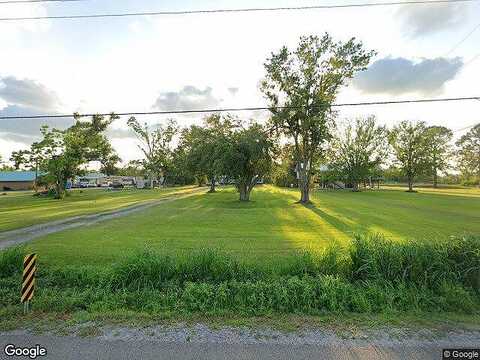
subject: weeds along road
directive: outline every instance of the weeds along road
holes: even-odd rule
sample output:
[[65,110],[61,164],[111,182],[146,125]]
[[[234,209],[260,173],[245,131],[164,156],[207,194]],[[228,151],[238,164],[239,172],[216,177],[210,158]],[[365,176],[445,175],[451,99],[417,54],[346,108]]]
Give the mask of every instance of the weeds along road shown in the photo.
[[76,228],[82,226],[87,226],[101,222],[125,216],[157,206],[169,202],[194,195],[205,190],[202,188],[197,188],[186,193],[172,194],[157,200],[146,201],[135,205],[126,207],[116,210],[87,215],[77,216],[54,221],[31,226],[4,232],[0,232],[0,250],[13,246],[20,245],[39,237],[69,229]]

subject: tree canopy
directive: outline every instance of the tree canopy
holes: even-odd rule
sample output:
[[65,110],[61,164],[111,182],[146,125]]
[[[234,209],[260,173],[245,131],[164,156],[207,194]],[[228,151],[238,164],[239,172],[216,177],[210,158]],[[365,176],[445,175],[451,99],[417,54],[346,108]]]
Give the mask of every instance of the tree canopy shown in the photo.
[[478,124],[475,126],[458,140],[456,144],[458,148],[458,152],[457,154],[458,158],[459,166],[462,172],[468,177],[475,176],[480,179],[480,124]]
[[322,153],[323,147],[331,137],[331,133],[334,127],[334,114],[331,107],[335,100],[340,89],[359,71],[365,70],[375,52],[365,50],[362,43],[353,38],[346,42],[335,42],[327,32],[321,38],[317,36],[305,36],[300,38],[300,42],[295,50],[290,50],[285,46],[268,58],[265,64],[265,78],[262,82],[261,89],[269,103],[273,126],[281,131],[284,135],[293,140],[301,195],[300,201],[304,203],[309,202],[309,191],[313,167]]
[[353,191],[359,191],[359,183],[364,180],[373,175],[380,165],[386,161],[388,150],[387,131],[385,127],[376,125],[376,120],[374,116],[364,118],[358,118],[353,122],[349,122],[344,129],[338,131],[332,140],[329,153],[330,165],[335,172],[343,176],[343,180],[353,185]]
[[135,117],[131,117],[126,124],[133,130],[140,142],[138,146],[144,156],[142,160],[143,166],[151,181],[152,187],[154,181],[165,181],[168,175],[168,171],[172,164],[173,151],[172,148],[172,141],[174,137],[178,132],[179,128],[175,120],[170,119],[165,126],[158,124],[151,129],[147,123],[140,124]]
[[228,177],[234,180],[241,201],[248,201],[252,190],[259,181],[271,171],[273,160],[274,144],[264,127],[258,124],[251,124],[249,127],[240,129],[232,134],[225,146],[222,150],[223,154],[223,173]]
[[427,137],[426,141],[427,171],[433,178],[433,185],[436,189],[438,185],[438,172],[444,172],[451,167],[450,160],[452,156],[452,151],[450,143],[453,137],[453,132],[448,128],[441,126],[431,126],[427,127],[425,136]]
[[215,192],[215,186],[218,178],[222,176],[223,166],[222,160],[223,152],[234,132],[239,126],[239,120],[228,114],[224,116],[218,114],[214,114],[205,118],[203,127],[194,125],[182,132],[180,148],[188,149],[186,159],[188,166],[198,179],[206,176],[210,183],[210,192]]
[[102,115],[95,115],[88,121],[83,121],[80,116],[75,115],[75,124],[65,130],[51,129],[47,126],[41,127],[42,140],[32,144],[30,150],[15,153],[12,157],[17,167],[24,166],[33,167],[43,173],[43,181],[54,186],[56,198],[64,198],[67,180],[83,173],[81,166],[91,161],[98,161],[103,164],[111,159],[118,158],[104,133],[107,128],[118,116],[111,114],[107,120]]
[[413,185],[415,177],[425,171],[428,165],[428,140],[426,136],[426,126],[424,122],[416,122],[402,121],[390,131],[389,138],[389,142],[393,149],[396,161],[400,166],[401,170],[408,180],[408,188],[411,193],[413,190]]

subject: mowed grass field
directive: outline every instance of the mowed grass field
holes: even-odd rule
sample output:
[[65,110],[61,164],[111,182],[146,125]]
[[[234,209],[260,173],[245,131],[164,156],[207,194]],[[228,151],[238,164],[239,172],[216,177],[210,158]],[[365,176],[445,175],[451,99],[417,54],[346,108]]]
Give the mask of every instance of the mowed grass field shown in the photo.
[[47,197],[34,197],[32,192],[28,191],[20,192],[7,192],[0,196],[0,232],[75,216],[113,210],[151,200],[158,199],[166,195],[176,192],[188,191],[191,187],[156,189],[152,191],[148,190],[130,190],[108,191],[104,189],[96,189],[74,190],[69,192],[70,195],[63,200],[57,200]]
[[233,188],[222,189],[215,194],[197,193],[187,198],[175,200],[135,214],[87,227],[60,232],[36,240],[28,245],[28,250],[38,253],[40,261],[55,265],[70,264],[102,265],[114,262],[126,255],[145,248],[168,254],[183,253],[206,248],[213,248],[230,253],[244,261],[275,261],[296,251],[319,251],[331,245],[347,246],[354,233],[369,232],[384,233],[387,237],[400,241],[408,239],[433,241],[453,235],[468,233],[480,234],[480,191],[476,189],[418,189],[419,193],[406,193],[401,187],[355,193],[344,191],[313,192],[313,204],[309,206],[297,205],[298,191],[293,189],[282,189],[266,185],[254,189],[250,203],[240,203]]

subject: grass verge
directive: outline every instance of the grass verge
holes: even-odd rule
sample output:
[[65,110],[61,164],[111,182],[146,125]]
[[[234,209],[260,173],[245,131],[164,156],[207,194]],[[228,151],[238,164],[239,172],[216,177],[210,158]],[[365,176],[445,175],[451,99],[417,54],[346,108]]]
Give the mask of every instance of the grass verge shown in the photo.
[[[338,248],[330,248],[320,254],[298,253],[275,263],[243,263],[221,252],[209,250],[174,256],[161,254],[146,250],[127,257],[109,267],[42,267],[38,275],[38,285],[32,307],[38,314],[72,314],[82,312],[89,314],[110,314],[117,313],[146,314],[151,317],[170,317],[202,315],[218,317],[233,314],[250,317],[260,317],[290,314],[314,316],[329,314],[409,314],[455,313],[459,315],[478,314],[480,309],[480,237],[468,236],[453,237],[447,241],[429,242],[392,242],[378,235],[355,237],[348,252]],[[18,304],[21,278],[19,262],[23,256],[23,249],[8,249],[0,255],[0,316],[5,322],[21,315],[21,308]]]

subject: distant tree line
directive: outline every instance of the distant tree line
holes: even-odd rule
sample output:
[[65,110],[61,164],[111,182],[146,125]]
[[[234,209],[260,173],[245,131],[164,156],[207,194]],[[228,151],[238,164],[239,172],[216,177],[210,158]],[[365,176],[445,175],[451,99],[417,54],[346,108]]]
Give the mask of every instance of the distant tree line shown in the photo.
[[267,59],[264,65],[265,73],[260,88],[269,105],[271,117],[263,126],[253,120],[247,125],[231,114],[213,114],[203,119],[203,124],[181,129],[173,119],[163,125],[142,124],[133,116],[126,123],[136,136],[142,157],[119,168],[120,160],[105,134],[107,127],[119,117],[112,113],[108,118],[97,115],[88,120],[76,115],[74,125],[64,131],[42,127],[42,140],[31,145],[30,149],[14,152],[10,159],[16,169],[20,167],[34,169],[44,174],[44,181],[54,189],[57,198],[64,197],[66,181],[83,173],[88,161],[100,161],[102,172],[112,175],[142,176],[149,180],[151,186],[183,184],[209,185],[209,192],[215,192],[218,183],[232,183],[238,191],[240,200],[248,202],[252,189],[260,182],[270,181],[280,186],[297,186],[300,191],[300,202],[309,203],[311,186],[317,181],[349,184],[354,191],[359,191],[362,183],[376,179],[405,181],[412,192],[415,181],[426,178],[431,179],[434,187],[452,171],[450,177],[471,184],[478,184],[480,177],[480,124],[472,128],[453,145],[453,134],[450,129],[440,126],[428,126],[423,122],[403,121],[390,129],[379,125],[374,116],[354,119],[342,125],[332,107],[339,92],[357,72],[365,70],[376,52],[366,50],[362,43],[353,38],[345,42],[335,42],[328,33],[321,37],[311,36],[301,37],[296,49],[282,48]]

